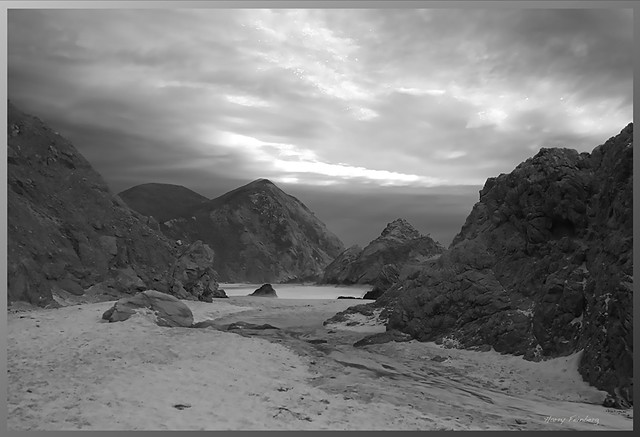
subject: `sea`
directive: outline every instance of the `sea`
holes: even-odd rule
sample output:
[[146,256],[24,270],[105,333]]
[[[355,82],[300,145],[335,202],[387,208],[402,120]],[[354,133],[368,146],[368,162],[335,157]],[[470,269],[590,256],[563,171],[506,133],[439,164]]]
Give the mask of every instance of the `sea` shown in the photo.
[[[318,285],[296,284],[283,284],[271,283],[279,299],[336,299],[340,296],[362,298],[364,294],[373,288],[369,285],[353,285],[349,286],[337,285]],[[246,296],[252,293],[263,284],[232,283],[220,283],[219,286],[226,291],[227,296]]]

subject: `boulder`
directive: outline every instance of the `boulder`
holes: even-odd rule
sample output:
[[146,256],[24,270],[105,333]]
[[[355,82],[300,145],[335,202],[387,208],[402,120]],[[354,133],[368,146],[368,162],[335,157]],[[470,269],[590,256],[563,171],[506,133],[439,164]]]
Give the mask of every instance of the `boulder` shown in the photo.
[[277,297],[276,291],[273,288],[271,284],[263,284],[262,286],[257,289],[252,293],[248,296],[270,297]]
[[151,310],[156,316],[156,325],[170,327],[191,327],[193,324],[193,315],[189,307],[175,297],[155,290],[146,290],[135,295],[118,300],[113,306],[103,314],[102,318],[111,322],[123,321],[128,319],[137,312],[144,309]]

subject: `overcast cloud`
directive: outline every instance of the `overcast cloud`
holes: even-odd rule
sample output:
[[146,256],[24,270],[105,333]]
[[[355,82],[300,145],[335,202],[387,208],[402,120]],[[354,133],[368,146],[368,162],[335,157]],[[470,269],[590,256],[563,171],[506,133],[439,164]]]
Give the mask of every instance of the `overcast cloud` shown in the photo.
[[139,183],[160,182],[183,185],[211,198],[263,176],[307,204],[346,244],[365,244],[378,235],[387,222],[402,216],[447,246],[460,229],[486,179],[509,171],[543,147],[561,146],[589,152],[632,121],[633,21],[632,10],[527,10],[501,9],[377,9],[29,10],[8,10],[8,95],[17,106],[43,119],[71,140],[102,175],[116,193]]

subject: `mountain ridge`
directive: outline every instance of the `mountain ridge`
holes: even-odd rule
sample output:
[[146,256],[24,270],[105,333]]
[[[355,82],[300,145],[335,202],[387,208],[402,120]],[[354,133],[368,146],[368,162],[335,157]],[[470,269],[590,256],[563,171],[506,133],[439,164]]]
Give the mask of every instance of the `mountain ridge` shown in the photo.
[[163,233],[174,240],[189,242],[200,240],[210,245],[215,252],[214,267],[220,276],[220,280],[229,282],[269,282],[312,281],[320,275],[322,270],[343,248],[343,244],[315,215],[307,206],[297,198],[286,193],[268,179],[260,178],[214,198],[188,205],[172,218],[158,224]]

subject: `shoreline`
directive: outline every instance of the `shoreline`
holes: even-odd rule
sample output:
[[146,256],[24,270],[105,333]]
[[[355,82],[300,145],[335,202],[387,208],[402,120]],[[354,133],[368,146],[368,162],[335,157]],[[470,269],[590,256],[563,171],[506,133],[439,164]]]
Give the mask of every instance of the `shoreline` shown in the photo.
[[108,323],[99,318],[114,302],[93,303],[55,309],[8,313],[8,429],[17,430],[126,430],[468,430],[594,430],[633,429],[632,410],[610,412],[601,404],[605,394],[582,381],[576,369],[579,354],[536,363],[492,351],[484,352],[443,348],[433,343],[393,342],[354,348],[353,342],[385,328],[374,321],[354,320],[324,326],[322,322],[341,310],[363,302],[356,300],[275,299],[235,296],[210,303],[182,301],[191,308],[196,322],[211,318],[224,325],[237,321],[272,324],[280,330],[246,330],[227,332],[211,328],[165,328],[156,326],[149,316],[137,315],[124,322]]

